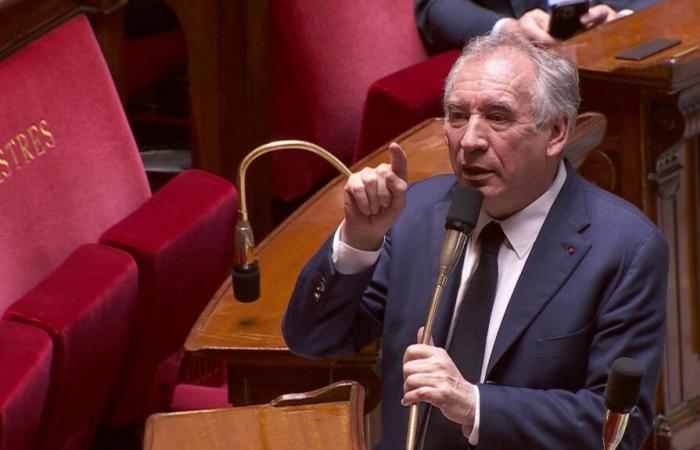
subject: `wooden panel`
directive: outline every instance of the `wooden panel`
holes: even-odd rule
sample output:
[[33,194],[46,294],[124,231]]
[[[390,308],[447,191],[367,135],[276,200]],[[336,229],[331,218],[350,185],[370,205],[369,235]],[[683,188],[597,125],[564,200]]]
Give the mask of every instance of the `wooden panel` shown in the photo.
[[[233,182],[240,162],[248,152],[267,141],[269,136],[269,116],[267,70],[267,29],[268,25],[267,0],[243,1],[217,0],[166,0],[175,12],[184,31],[187,46],[193,133],[193,157],[195,166],[221,176]],[[258,160],[248,175],[249,197],[257,199],[256,208],[251,209],[250,214],[258,238],[266,235],[272,229],[271,185],[268,181],[271,173],[271,163],[269,159]]]
[[356,384],[344,382],[312,393],[286,395],[266,405],[259,406],[152,415],[147,421],[144,440],[144,450],[198,450],[219,449],[255,450],[263,449],[276,450],[300,449],[317,450],[363,450],[362,388]]

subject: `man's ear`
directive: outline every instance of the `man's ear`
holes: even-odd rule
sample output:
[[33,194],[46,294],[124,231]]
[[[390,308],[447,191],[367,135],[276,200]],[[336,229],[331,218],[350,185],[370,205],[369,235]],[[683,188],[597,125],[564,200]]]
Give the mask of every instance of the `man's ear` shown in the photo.
[[563,151],[569,136],[569,117],[562,117],[553,122],[550,128],[550,137],[546,151],[546,156],[550,158],[559,158]]

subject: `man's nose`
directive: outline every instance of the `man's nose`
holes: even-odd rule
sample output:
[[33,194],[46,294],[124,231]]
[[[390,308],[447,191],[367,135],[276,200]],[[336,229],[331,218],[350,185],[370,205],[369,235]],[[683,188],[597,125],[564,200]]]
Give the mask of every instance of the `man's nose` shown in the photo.
[[464,132],[459,145],[466,151],[472,151],[485,150],[488,146],[485,136],[483,119],[476,116],[472,116],[464,128]]

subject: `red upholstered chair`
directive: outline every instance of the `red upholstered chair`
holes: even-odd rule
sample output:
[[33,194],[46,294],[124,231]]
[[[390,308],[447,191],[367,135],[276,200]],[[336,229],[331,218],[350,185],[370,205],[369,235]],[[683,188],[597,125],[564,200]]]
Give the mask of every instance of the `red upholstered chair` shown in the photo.
[[[273,138],[304,138],[327,148],[348,164],[351,160],[358,142],[364,102],[370,85],[376,80],[396,71],[426,59],[427,55],[416,29],[413,11],[413,2],[406,0],[275,0],[269,4],[272,24],[270,86]],[[288,200],[300,196],[326,175],[333,174],[333,170],[312,155],[290,152],[280,153],[273,156],[273,183],[276,196]]]
[[[41,401],[41,387],[49,366],[50,374],[38,435],[39,449],[85,449],[100,416],[122,424],[144,416],[153,387],[158,385],[157,372],[171,354],[176,353],[197,316],[226,274],[237,195],[231,183],[200,171],[186,171],[151,198],[139,156],[107,68],[86,18],[80,15],[55,28],[0,63],[0,210],[4,211],[0,239],[4,257],[0,259],[0,312],[4,310],[4,319],[29,325],[45,334],[51,343],[34,342],[35,368],[29,352],[25,368],[6,369],[2,362],[13,355],[0,346],[0,398],[4,424],[15,423],[20,404],[35,405]],[[28,385],[39,387],[34,398],[9,384],[25,374]],[[28,415],[26,430],[31,429],[41,408]],[[30,442],[27,434],[19,436],[2,434],[15,442]]]
[[88,244],[78,248],[66,261],[53,271],[40,283],[7,309],[4,315],[5,319],[21,322],[43,330],[52,340],[53,354],[50,387],[44,409],[44,420],[38,434],[38,444],[40,449],[84,449],[90,444],[100,417],[106,405],[120,366],[126,354],[137,299],[138,281],[136,265],[132,257],[122,251],[97,244]]
[[450,51],[438,55],[376,81],[370,86],[365,104],[360,139],[352,162],[357,161],[393,138],[428,118],[443,115],[442,101],[444,82],[451,67],[459,55],[459,51]]
[[1,320],[0,325],[0,406],[0,449],[5,450],[32,449],[34,445],[39,429],[48,392],[53,351],[51,340],[45,332],[32,326]]
[[[50,32],[4,60],[0,64],[0,208],[4,212],[0,238],[4,256],[0,260],[0,309],[6,319],[24,322],[41,329],[52,341],[51,375],[38,444],[47,449],[81,448],[90,438],[110,392],[129,332],[136,299],[136,267],[131,257],[123,252],[102,247],[77,250],[84,243],[96,242],[102,232],[146,200],[149,194],[138,155],[125,152],[133,143],[115,91],[101,88],[104,84],[111,86],[110,78],[86,19],[79,17]],[[11,374],[1,373],[0,384]]]
[[[231,184],[211,174],[197,170],[189,170],[180,174],[154,194],[152,199],[105,233],[100,242],[120,248],[134,255],[139,267],[140,285],[140,302],[129,352],[129,362],[123,366],[105,421],[113,425],[122,425],[141,418],[147,413],[167,407],[179,374],[158,369],[168,367],[167,357],[176,354],[174,367],[178,367],[178,353],[196,319],[226,277],[230,266],[233,230],[235,220],[236,194]],[[161,373],[163,380],[154,379],[155,373]],[[150,378],[154,380],[152,384],[144,383]]]

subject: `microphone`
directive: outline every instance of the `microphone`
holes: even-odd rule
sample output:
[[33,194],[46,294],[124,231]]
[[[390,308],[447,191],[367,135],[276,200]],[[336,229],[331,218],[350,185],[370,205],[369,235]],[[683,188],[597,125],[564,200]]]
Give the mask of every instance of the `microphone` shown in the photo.
[[605,405],[606,411],[602,431],[603,450],[615,450],[619,444],[624,434],[628,422],[629,414],[637,404],[643,372],[641,365],[634,359],[623,357],[614,361],[611,370],[605,392]]
[[260,274],[258,261],[255,258],[255,247],[252,228],[248,220],[239,216],[235,229],[234,238],[234,262],[231,270],[232,284],[235,298],[240,302],[249,303],[258,299],[260,295]]
[[231,273],[234,297],[241,302],[248,303],[257,300],[260,295],[260,272],[258,262],[255,257],[255,246],[252,228],[248,220],[246,201],[245,174],[252,161],[264,154],[283,149],[295,149],[308,151],[322,157],[344,175],[349,177],[352,173],[342,162],[328,151],[319,146],[309,142],[298,140],[282,140],[268,143],[255,148],[241,161],[238,171],[237,182],[239,193],[239,204],[238,217],[234,234],[234,260]]
[[[474,228],[478,219],[483,197],[482,193],[477,189],[459,184],[452,189],[450,207],[447,214],[445,226],[447,230],[440,253],[438,273],[422,337],[421,344],[429,344],[432,328],[443,290],[451,273],[465,248],[467,240]],[[413,404],[410,409],[406,443],[406,450],[414,450],[416,442],[418,411],[418,404]]]

